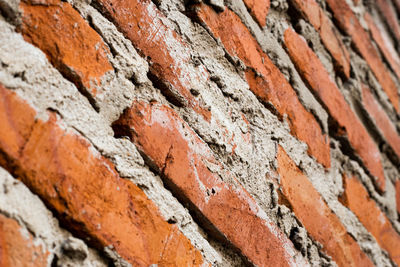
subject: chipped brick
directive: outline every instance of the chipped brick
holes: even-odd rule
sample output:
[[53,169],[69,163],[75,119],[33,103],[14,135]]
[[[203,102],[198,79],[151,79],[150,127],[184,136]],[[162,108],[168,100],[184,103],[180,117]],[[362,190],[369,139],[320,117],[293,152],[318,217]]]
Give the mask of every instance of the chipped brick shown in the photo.
[[188,47],[177,33],[163,22],[164,16],[151,1],[128,0],[126,1],[104,0],[96,0],[102,11],[108,15],[114,22],[119,29],[148,60],[151,74],[157,79],[156,83],[167,97],[173,102],[178,105],[185,105],[193,109],[207,120],[211,120],[211,112],[190,93],[190,89],[197,83],[203,82],[209,80],[209,75],[205,68],[201,65],[195,68],[191,64],[191,55]]
[[[157,208],[136,185],[129,181],[120,178],[111,163],[100,155],[93,152],[91,145],[81,136],[63,129],[59,125],[55,114],[50,112],[48,121],[37,120],[34,125],[32,119],[33,109],[14,93],[8,91],[4,87],[0,87],[0,94],[5,101],[1,102],[0,108],[8,107],[10,110],[2,117],[0,123],[13,132],[11,135],[0,134],[0,154],[9,160],[4,167],[9,169],[15,176],[19,178],[53,210],[69,229],[101,250],[111,245],[120,256],[135,266],[148,266],[152,264],[184,266],[199,266],[204,263],[200,252],[195,249],[190,242],[179,230],[177,226],[168,224],[161,216]],[[26,127],[17,127],[13,126],[13,121],[33,125],[29,134]],[[16,148],[6,145],[15,142]],[[10,142],[11,137],[17,140]],[[6,103],[14,103],[7,107]]]
[[[210,149],[182,119],[169,107],[156,103],[147,103],[138,101],[133,103],[132,107],[124,112],[120,119],[113,124],[116,134],[120,136],[129,136],[147,158],[150,165],[157,169],[164,178],[169,187],[185,202],[190,204],[192,210],[205,220],[204,226],[232,244],[236,248],[251,262],[258,266],[281,265],[279,266],[308,265],[305,261],[295,250],[290,240],[266,217],[259,217],[263,212],[249,194],[236,180],[229,171],[225,170],[214,157]],[[211,165],[214,170],[218,169],[222,174],[210,171]]]
[[261,27],[267,26],[266,25],[266,17],[268,13],[270,6],[270,0],[244,0],[245,6],[249,9],[250,13],[255,19]]
[[36,267],[47,266],[49,253],[42,246],[34,244],[33,236],[26,230],[23,231],[21,227],[15,219],[8,218],[1,214],[0,215],[0,266],[5,267]]
[[49,1],[41,1],[46,3],[37,4],[33,1],[25,1],[20,2],[20,9],[22,12],[22,23],[18,28],[26,40],[38,47],[46,54],[50,62],[67,78],[74,82],[78,88],[85,93],[95,97],[97,93],[97,88],[101,83],[102,78],[108,71],[112,71],[113,67],[108,60],[107,56],[110,52],[108,48],[100,37],[87,23],[72,6],[68,3],[57,0]]

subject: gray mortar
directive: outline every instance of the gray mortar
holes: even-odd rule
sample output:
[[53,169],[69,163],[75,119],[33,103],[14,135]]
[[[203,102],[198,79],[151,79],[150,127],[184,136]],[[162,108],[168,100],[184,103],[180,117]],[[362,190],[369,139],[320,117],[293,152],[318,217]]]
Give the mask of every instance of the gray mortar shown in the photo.
[[[338,200],[339,196],[343,193],[342,180],[342,173],[346,173],[348,175],[356,174],[363,177],[363,184],[370,190],[374,190],[374,187],[369,177],[365,173],[362,167],[357,162],[352,160],[342,153],[340,149],[339,150],[340,145],[338,141],[332,139],[332,143],[334,143],[332,150],[333,161],[332,170],[328,175],[327,181],[337,181],[330,184],[332,187],[336,187],[336,191],[329,195],[329,205],[345,226],[347,230],[357,241],[366,254],[370,257],[377,266],[393,266],[390,259],[384,251],[380,248],[375,239],[365,228],[359,221],[357,217],[348,209],[341,204]],[[374,191],[376,195],[382,199],[382,197]]]
[[[194,246],[200,250],[207,261],[217,264],[222,261],[223,256],[210,246],[200,228],[196,225],[186,209],[164,188],[160,178],[156,176],[145,167],[143,161],[136,148],[132,143],[124,139],[115,139],[108,119],[114,115],[105,116],[96,112],[91,106],[86,98],[81,95],[73,84],[65,80],[50,64],[42,52],[24,41],[21,35],[14,33],[13,27],[0,19],[0,62],[2,63],[0,71],[0,83],[16,92],[30,103],[38,112],[37,117],[47,120],[46,110],[50,108],[57,111],[62,118],[63,122],[68,129],[73,129],[88,139],[94,145],[93,152],[97,153],[96,149],[105,156],[111,159],[122,176],[132,181],[141,187],[146,194],[158,207],[165,220],[173,218],[182,232],[190,239]],[[24,73],[22,78],[13,75]],[[118,259],[114,264],[120,264]],[[123,111],[119,110],[117,114]],[[113,108],[110,113],[114,112]]]
[[[350,51],[351,60],[352,68],[356,78],[359,82],[363,82],[365,84],[370,88],[372,93],[375,93],[376,98],[391,120],[394,124],[397,120],[396,117],[396,113],[386,94],[376,79],[374,75],[367,64],[356,52]],[[361,91],[359,90],[357,97],[361,96]]]
[[10,20],[15,24],[18,24],[19,22],[20,12],[18,7],[20,2],[20,0],[1,0],[0,3],[0,12],[6,16]]
[[224,0],[209,0],[205,1],[207,2],[211,5],[217,10],[219,11],[223,11],[225,9]]
[[[389,115],[391,115],[392,122],[395,124],[396,116],[393,111],[393,107],[389,102],[388,98],[376,80],[368,66],[363,59],[362,59],[351,49],[350,45],[346,45],[351,57],[352,70],[355,74],[354,78],[352,77],[343,83],[340,78],[336,76],[332,67],[330,67],[329,58],[326,56],[321,55],[322,46],[317,33],[311,29],[303,22],[301,22],[300,29],[301,27],[303,36],[314,44],[314,50],[328,71],[332,79],[336,80],[336,83],[348,103],[359,117],[362,122],[363,120],[363,116],[358,109],[362,109],[366,113],[362,104],[361,94],[362,95],[360,83],[362,82],[371,87],[380,94],[378,99],[380,99],[386,111],[390,110]],[[355,8],[352,1],[347,1],[352,9],[360,19],[363,27],[367,28],[365,21],[363,21],[363,15],[366,9],[361,5]],[[391,207],[387,206],[384,210],[388,211],[388,217],[393,216],[395,208],[393,198],[388,192],[384,196],[389,198],[384,201],[388,206],[391,202]],[[389,178],[398,174],[398,170],[389,162],[390,167],[385,168],[385,177],[386,177],[392,180],[395,178]],[[373,120],[369,117],[371,123],[378,129]],[[392,72],[391,74],[398,86],[398,81],[394,78]],[[385,140],[382,135],[381,141]],[[375,134],[370,132],[374,138]],[[368,126],[366,130],[371,130]],[[385,163],[385,159],[381,162]],[[381,155],[386,158],[384,154]]]
[[[384,13],[382,13],[378,6],[373,2],[371,1],[367,1],[367,4],[364,10],[367,9],[370,13],[374,14],[375,20],[379,17],[381,18],[381,21],[385,22],[387,21],[386,16]],[[399,42],[398,42],[395,34],[389,23],[383,23],[383,27],[386,32],[388,33],[392,40],[395,45],[393,47],[397,47],[397,51],[399,51]],[[391,10],[396,10],[396,9],[391,1],[387,1],[385,2],[389,5]],[[398,20],[399,18],[397,12],[394,13],[397,17]]]
[[320,60],[325,68],[329,73],[334,73],[334,68],[332,62],[332,58],[326,50],[320,38],[319,33],[315,30],[313,26],[312,26],[304,20],[300,19],[296,26],[295,26],[298,31],[299,35],[300,34],[308,41],[312,44],[313,50]]
[[14,178],[5,170],[0,167],[0,213],[17,221],[23,230],[33,235],[33,242],[35,246],[41,246],[44,251],[49,251],[48,266],[50,266],[55,258],[57,258],[57,266],[69,266],[98,267],[107,266],[107,262],[94,250],[90,248],[81,240],[72,236],[70,233],[60,227],[57,220],[38,197],[31,192],[24,184]]
[[[372,237],[359,222],[355,216],[347,209],[338,202],[337,197],[343,190],[342,185],[342,179],[338,172],[340,166],[338,164],[336,168],[331,168],[331,173],[326,173],[320,166],[316,166],[315,161],[309,160],[309,157],[305,155],[304,151],[292,151],[299,149],[294,149],[302,146],[285,140],[282,144],[292,157],[308,175],[316,188],[321,194],[330,207],[339,217],[345,226],[352,235],[360,238],[359,242],[364,251],[370,256],[375,263],[384,266],[391,265],[390,261],[381,251],[375,240]],[[210,49],[211,45],[207,43],[199,45],[200,41],[205,38],[204,36],[194,37],[188,36],[194,29],[186,28],[184,32],[187,39],[196,45],[193,50],[205,49],[209,52],[203,51],[203,53],[211,53],[208,57],[203,54],[199,57],[213,76],[219,69],[220,71],[217,75],[222,90],[226,89],[227,82],[222,82],[233,78],[231,73],[231,75],[221,73],[221,69],[218,68],[221,63],[217,64],[215,61],[210,64],[205,63],[206,60],[210,61],[210,58],[221,56],[223,52],[220,48]],[[258,199],[260,195],[268,195],[269,190],[265,190],[265,185],[262,186],[264,193],[255,192],[254,188],[251,188],[255,181],[251,178],[251,182],[242,181],[250,192]],[[185,24],[183,19],[177,19],[175,13],[171,16],[170,3],[168,9],[160,7],[168,16],[171,19],[179,22],[180,27]],[[263,126],[268,124],[261,123],[260,128],[263,132],[259,134],[265,139],[265,126]],[[236,169],[232,166],[239,177],[250,174],[248,172],[241,176],[241,171]],[[243,106],[247,106],[246,101],[242,101],[243,95],[240,99],[243,104],[239,109],[244,110]],[[258,144],[261,149],[265,151],[268,145],[263,144]],[[252,102],[252,113],[259,108]],[[270,203],[265,197],[261,204]],[[230,158],[222,160],[229,164]],[[253,127],[253,135],[258,136]],[[253,153],[257,156],[262,153]],[[236,82],[230,82],[233,84],[239,84]],[[269,157],[263,157],[264,161]],[[229,95],[234,95],[231,91]],[[267,121],[271,124],[271,119]],[[256,176],[260,177],[259,172]],[[168,3],[171,1],[163,1]],[[247,89],[246,85],[243,89]],[[252,161],[256,161],[253,157]],[[326,183],[327,179],[330,183]],[[228,63],[223,65],[230,65]],[[266,208],[267,205],[262,206]],[[295,143],[297,140],[293,140]],[[359,171],[363,171],[361,168]],[[264,173],[268,173],[266,170]]]
[[[241,146],[242,140],[234,140],[240,142],[235,156],[230,155],[230,144],[223,140],[213,131],[207,131],[197,119],[196,115],[190,115],[191,111],[178,109],[182,116],[210,146],[214,151],[216,157],[226,164],[240,180],[248,191],[253,195],[257,202],[277,224],[285,224],[284,231],[289,236],[291,228],[300,228],[293,214],[278,216],[279,207],[274,204],[271,188],[272,183],[259,177],[265,177],[267,173],[272,173],[270,164],[274,162],[276,153],[275,140],[283,140],[303,149],[303,154],[307,150],[307,146],[299,142],[289,134],[287,125],[283,125],[259,102],[249,89],[247,84],[237,73],[235,69],[224,56],[225,53],[206,32],[203,28],[193,24],[190,20],[179,12],[180,7],[178,2],[173,10],[173,1],[162,1],[159,8],[166,13],[169,19],[174,20],[184,34],[185,39],[196,53],[195,57],[201,60],[211,74],[212,79],[217,80],[221,91],[229,97],[227,99],[212,83],[207,86],[207,91],[201,90],[200,94],[212,94],[213,104],[206,102],[218,116],[227,116],[223,114],[230,114],[230,118],[225,117],[223,121],[232,129],[236,128],[235,133],[243,132],[243,126],[236,111],[242,111],[249,119],[253,136],[253,145]],[[302,245],[306,250],[305,254],[314,265],[319,265],[323,262],[330,262],[318,256],[318,249],[302,230],[299,235],[305,235],[303,239],[308,241]],[[203,96],[203,99],[210,99],[210,97]],[[245,128],[245,132],[250,130]]]
[[[290,82],[297,93],[299,98],[303,104],[305,108],[314,114],[321,126],[324,132],[327,132],[327,120],[328,116],[326,112],[307,88],[300,77],[289,57],[278,41],[283,36],[284,30],[290,27],[287,20],[282,18],[282,13],[271,8],[267,17],[267,25],[262,30],[248,12],[242,1],[225,0],[227,6],[237,14],[248,28],[256,39],[265,53],[267,53],[271,59],[282,72]],[[283,11],[287,8],[285,1],[277,1],[277,8]],[[273,7],[272,2],[270,7]]]
[[[354,166],[358,166],[352,171],[364,173],[364,179],[368,179],[371,190],[381,199],[381,203],[385,203],[386,208],[382,210],[386,211],[388,216],[392,218],[392,223],[396,225],[395,219],[397,215],[395,211],[393,185],[387,181],[389,185],[384,199],[376,192],[369,177],[365,174],[363,169],[355,162],[351,160],[336,149],[331,152],[333,158],[330,173],[327,173],[327,179],[322,179],[315,176],[319,175],[313,168],[310,172],[304,169],[308,176],[330,207],[341,220],[347,229],[356,239],[362,248],[378,266],[386,266],[391,264],[390,260],[384,252],[382,252],[375,240],[367,231],[358,220],[353,213],[341,205],[336,198],[342,193],[342,179],[339,170],[344,170],[338,162],[339,158],[343,163],[348,162]],[[316,32],[311,30],[304,22],[300,22],[300,26],[303,36],[314,44],[314,50],[332,77],[333,77],[345,98],[356,114],[360,114],[355,107],[356,103],[361,101],[361,87],[356,85],[359,85],[359,80],[348,79],[344,84],[340,78],[336,77],[334,71],[329,62],[329,57],[326,56],[325,52],[321,53],[324,49],[320,44],[319,38]],[[351,54],[351,62],[353,70],[357,77],[358,66],[355,66],[355,54],[348,45],[347,47]],[[366,64],[363,63],[364,70],[370,71]],[[340,146],[331,138],[331,142],[336,143],[336,147]],[[357,62],[361,59],[357,56]],[[388,176],[386,171],[384,176]],[[382,92],[381,87],[378,91]],[[397,172],[395,169],[391,172]]]
[[[138,87],[138,95],[137,97],[144,99],[148,98],[147,99],[147,100],[154,99],[158,100],[159,102],[168,104],[158,92],[154,92],[154,89],[149,85],[145,83],[141,86]],[[212,140],[218,140],[217,138],[210,136],[209,138]],[[187,118],[189,117],[184,115],[191,115],[189,114],[184,114],[183,112],[182,116]],[[198,119],[193,115],[190,117],[195,117],[194,120]],[[208,99],[210,99],[210,96],[208,96]],[[294,221],[295,221],[293,218],[291,219]],[[200,130],[198,129],[197,129],[198,131]],[[241,131],[243,131],[242,128]],[[215,84],[214,87],[215,89]],[[243,124],[242,127],[243,129]],[[254,187],[254,182],[253,185]]]
[[[369,193],[370,197],[375,201],[380,208],[387,216],[390,220],[395,229],[399,232],[399,222],[397,221],[398,217],[396,210],[396,205],[394,199],[394,187],[390,179],[386,179],[387,187],[387,192],[382,195],[376,192],[373,184],[369,177],[359,165],[357,162],[348,159],[347,156],[341,155],[337,159],[340,163],[343,169],[348,173],[352,173],[356,174],[365,187]],[[385,168],[392,167],[390,175],[398,175],[396,169],[390,163],[390,161],[386,161]],[[397,178],[392,177],[393,180]]]
[[[303,253],[313,265],[334,266],[333,262],[321,252],[321,246],[309,238],[306,231],[297,221],[293,213],[285,207],[277,204],[276,187],[264,177],[273,177],[276,164],[276,143],[281,144],[295,162],[308,176],[315,187],[345,226],[375,263],[384,266],[391,266],[390,262],[367,231],[360,224],[353,214],[338,202],[337,198],[343,190],[340,173],[342,160],[352,167],[355,172],[360,173],[370,193],[378,199],[383,207],[393,204],[393,195],[391,189],[386,199],[376,193],[369,178],[358,164],[349,160],[339,150],[337,158],[334,150],[332,153],[334,158],[332,164],[337,167],[327,172],[313,159],[307,155],[307,146],[290,135],[286,122],[281,123],[270,111],[263,106],[251,92],[242,77],[226,57],[225,52],[202,27],[193,23],[181,13],[186,8],[179,0],[159,1],[160,8],[168,17],[166,23],[182,34],[191,47],[192,58],[198,59],[209,71],[214,82],[202,82],[194,87],[199,93],[198,98],[210,106],[214,118],[210,125],[191,110],[174,107],[215,153],[216,158],[223,162],[227,169],[231,170],[274,222],[288,235],[294,228],[299,231],[295,238]],[[67,126],[73,128],[89,139],[97,150],[112,160],[121,176],[128,178],[141,187],[151,200],[155,202],[165,219],[175,220],[182,231],[203,254],[206,259],[216,265],[227,266],[241,265],[240,258],[217,242],[212,241],[193,221],[186,209],[163,187],[161,179],[148,170],[136,149],[130,142],[124,139],[113,139],[110,121],[119,115],[129,102],[124,100],[114,109],[103,108],[104,113],[98,114],[72,84],[64,80],[59,73],[51,67],[42,53],[28,44],[5,23],[0,21],[0,41],[0,61],[9,65],[0,69],[0,82],[9,88],[13,88],[36,107],[40,117],[46,118],[45,110],[50,107],[58,111]],[[118,33],[114,26],[88,5],[89,1],[70,1],[102,36],[114,53],[109,57],[115,69],[115,74],[111,73],[109,80],[124,80],[127,84],[131,76],[137,86],[128,85],[130,92],[126,99],[139,98],[169,104],[161,94],[147,79],[147,63],[136,55],[131,44]],[[252,29],[263,48],[268,54],[275,53],[279,68],[289,68],[285,75],[291,78],[291,82],[305,105],[317,115],[324,129],[327,130],[327,114],[304,85],[287,55],[277,40],[277,36],[288,26],[287,22],[277,22],[273,31],[261,30],[251,17],[241,2],[235,1],[240,7],[245,24]],[[232,146],[219,130],[221,126],[215,125],[215,118],[235,136],[234,142],[238,144],[235,156],[231,155]],[[252,133],[253,143],[250,147],[237,136],[249,131]],[[107,95],[106,102],[119,101],[115,95],[124,93],[117,89],[116,93]],[[14,78],[12,74],[25,72],[24,79]],[[283,12],[286,7],[279,2],[276,12]],[[250,127],[241,118],[242,112],[250,122]],[[118,255],[110,256],[118,263]],[[109,255],[113,255],[112,249],[108,249]]]
[[[115,70],[109,71],[102,77],[99,85],[96,85],[97,92],[96,96],[89,96],[89,101],[93,101],[101,116],[110,122],[115,121],[120,115],[120,111],[130,105],[133,91],[134,91],[134,85],[126,79],[130,78],[138,80],[139,82],[143,80],[143,77],[137,77],[132,74],[134,73],[142,73],[140,70],[147,67],[146,63],[142,60],[142,64],[134,64],[141,61],[141,59],[134,49],[127,53],[120,53],[128,55],[122,59],[118,58],[113,58],[112,55],[108,55],[110,61],[116,68]],[[18,8],[19,0],[9,2],[9,0],[0,0],[0,9],[9,17],[7,17],[14,26],[20,25],[20,12]],[[129,51],[129,46],[124,43],[119,45],[125,52]],[[132,75],[128,72],[120,69],[131,69]],[[109,32],[114,29],[110,27],[105,29]],[[116,30],[114,34],[119,34]],[[13,12],[11,17],[11,15],[9,11]],[[109,38],[113,38],[112,34]],[[114,49],[113,45],[110,49]]]
[[[377,144],[385,144],[381,145],[382,157],[387,156],[396,165],[400,165],[400,157],[395,153],[386,140],[382,130],[377,125],[377,123],[367,111],[363,104],[361,83],[365,83],[388,116],[390,121],[396,128],[396,122],[399,123],[396,119],[396,115],[393,111],[393,107],[389,102],[387,95],[383,91],[379,84],[366,64],[358,55],[351,51],[351,56],[353,64],[353,70],[356,76],[354,79],[351,79],[342,86],[347,94],[347,100],[352,102],[353,110],[356,110],[361,121],[367,126],[366,128],[372,137],[376,140]],[[390,113],[385,111],[390,110]]]
[[[366,1],[367,3],[365,7],[364,5],[354,6],[354,2],[350,0],[346,0],[347,3],[356,15],[364,29],[368,32],[369,30],[367,24],[364,19],[364,13],[369,12],[374,21],[380,30],[388,32],[387,28],[384,22],[382,22],[386,20],[381,17],[374,1],[370,2]],[[368,77],[369,83],[366,79],[362,80],[367,84],[375,88],[375,92],[378,94],[378,98],[380,101],[386,112],[391,118],[393,120],[397,122],[399,121],[399,117],[396,113],[386,94],[380,86],[369,67],[367,65],[360,69],[362,70],[358,73],[361,77],[365,76],[368,68]],[[358,56],[355,52],[351,51],[350,50],[352,66],[357,67],[359,64],[364,65],[359,61],[366,62]],[[398,94],[400,94],[400,89],[399,80],[393,73],[388,65],[389,64],[385,64],[387,69],[390,73],[397,86],[398,90]],[[371,37],[371,40],[379,53],[380,54],[380,50],[374,42],[374,41]],[[383,57],[382,58],[382,62],[386,62]],[[400,134],[400,129],[398,126],[398,131]],[[390,34],[387,35],[391,36]],[[354,57],[352,56],[357,55]]]

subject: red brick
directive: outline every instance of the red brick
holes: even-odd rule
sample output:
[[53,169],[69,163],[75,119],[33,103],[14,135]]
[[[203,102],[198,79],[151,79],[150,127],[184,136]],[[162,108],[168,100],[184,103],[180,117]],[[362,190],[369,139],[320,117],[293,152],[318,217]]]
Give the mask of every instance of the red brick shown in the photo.
[[363,83],[362,88],[363,105],[371,116],[382,133],[386,140],[393,149],[400,159],[400,137],[397,132],[396,128],[380,105],[374,97],[368,88]]
[[[169,107],[156,103],[134,102],[131,108],[125,111],[119,120],[114,123],[114,130],[117,135],[129,136],[139,149],[149,160],[150,164],[157,169],[170,187],[183,201],[190,203],[192,209],[205,219],[207,228],[211,228],[235,247],[251,262],[258,266],[277,266],[302,265],[306,264],[305,260],[296,252],[290,240],[271,222],[258,216],[263,212],[249,194],[236,180],[229,171],[225,170],[222,166],[214,157],[211,150],[181,118]],[[209,166],[221,172],[221,176],[210,170]],[[227,179],[231,182],[223,182]]]
[[400,0],[392,0],[392,1],[396,8],[399,13],[400,11]]
[[383,212],[379,208],[375,202],[370,198],[367,191],[361,183],[355,178],[350,178],[344,175],[344,184],[345,190],[340,200],[346,206],[353,211],[360,221],[371,234],[373,235],[380,246],[389,253],[390,258],[398,265],[400,265],[400,236],[392,226],[389,220]]
[[376,3],[377,6],[381,12],[383,16],[386,23],[387,23],[397,42],[400,42],[400,29],[399,20],[394,9],[390,3],[389,4],[389,0],[377,0]]
[[14,93],[5,89],[0,83],[0,120],[1,124],[0,131],[0,146],[2,150],[7,152],[9,160],[5,159],[0,152],[0,164],[5,165],[10,160],[18,158],[21,151],[20,150],[26,142],[29,137],[31,131],[34,124],[35,112],[33,109],[25,109],[26,103],[18,98]]
[[396,205],[398,213],[400,214],[400,180],[397,180],[395,185],[396,195]]
[[338,124],[337,135],[346,135],[352,147],[358,154],[367,168],[374,177],[378,188],[382,191],[385,191],[385,179],[379,149],[372,139],[363,125],[352,110],[322,64],[318,58],[308,46],[305,40],[289,28],[285,32],[284,37],[286,47],[291,58],[303,79],[307,82],[310,88],[320,99],[325,105],[330,115]]
[[333,13],[335,18],[342,30],[352,37],[352,41],[355,47],[366,61],[380,84],[388,96],[390,101],[396,110],[399,113],[399,98],[396,85],[382,61],[377,50],[373,45],[371,40],[368,35],[362,27],[357,18],[348,5],[347,6],[346,0],[326,0]]
[[[94,153],[89,143],[83,138],[66,130],[59,126],[55,114],[49,113],[50,119],[46,122],[39,120],[35,122],[29,135],[18,127],[12,128],[12,122],[26,122],[26,125],[32,125],[31,114],[35,112],[28,104],[21,100],[16,95],[1,87],[0,95],[14,105],[8,106],[9,112],[3,112],[5,105],[0,106],[1,114],[6,113],[5,117],[0,117],[0,124],[5,126],[14,134],[10,135],[0,134],[0,154],[11,160],[2,165],[19,178],[53,210],[69,229],[81,237],[87,239],[100,250],[107,246],[112,246],[119,255],[135,266],[148,266],[152,264],[182,266],[197,266],[203,263],[202,255],[191,244],[176,226],[172,226],[162,219],[157,208],[136,185],[129,181],[120,178],[111,163],[100,155]],[[20,141],[16,141],[18,154],[14,154],[15,148],[6,145],[12,137]]]
[[393,46],[389,36],[387,36],[386,32],[379,29],[371,17],[367,12],[364,17],[367,23],[371,33],[374,40],[377,44],[386,59],[397,76],[399,79],[400,77],[400,58],[396,50]]
[[[231,56],[239,58],[246,66],[246,77],[251,89],[253,93],[265,103],[272,103],[277,110],[282,115],[287,114],[289,124],[292,134],[308,145],[308,153],[316,158],[318,162],[326,167],[330,167],[330,150],[328,137],[324,135],[318,123],[312,114],[306,110],[300,102],[294,90],[287,81],[284,76],[263,51],[257,42],[236,14],[228,9],[221,13],[216,13],[213,9],[208,6],[203,4],[196,7],[197,16],[208,28],[216,38],[221,40],[225,48]],[[226,25],[231,25],[231,27],[226,27]]]
[[0,213],[0,266],[5,267],[41,267],[48,266],[48,257],[49,253],[42,247],[34,244],[32,235],[26,230],[26,234],[23,234],[20,226],[16,220],[5,217]]
[[207,120],[211,120],[211,112],[197,101],[190,92],[192,84],[209,79],[209,74],[203,66],[200,66],[196,69],[189,67],[191,63],[191,55],[188,47],[177,33],[163,23],[164,16],[151,1],[129,0],[124,1],[108,0],[95,0],[107,16],[111,18],[119,29],[133,44],[143,55],[147,57],[150,64],[150,72],[162,82],[160,89],[167,95],[181,104],[187,105],[201,115]]
[[340,266],[373,266],[372,262],[361,250],[359,246],[356,242],[347,232],[347,231],[340,221],[327,205],[308,179],[295,164],[286,153],[283,148],[279,146],[277,155],[278,165],[278,171],[280,179],[280,185],[284,195],[289,203],[296,216],[305,227],[313,239],[317,241],[323,245],[323,251],[329,255]]
[[270,0],[244,0],[244,2],[246,6],[249,10],[251,15],[255,18],[259,25],[262,27],[266,26],[266,17],[268,13],[270,6]]
[[339,35],[333,25],[333,24],[315,0],[292,0],[292,2],[295,6],[303,15],[303,17],[307,19],[319,33],[322,41],[325,46],[333,58],[335,63],[336,70],[344,74],[348,79],[350,75],[350,57],[348,52],[346,48],[341,40]]
[[45,0],[40,2],[24,0],[20,4],[20,9],[22,12],[22,24],[18,27],[25,39],[29,42],[40,48],[47,56],[50,62],[66,77],[72,81],[81,89],[95,97],[97,91],[96,87],[100,85],[101,79],[107,72],[113,70],[113,68],[107,58],[109,50],[100,37],[86,22],[70,4],[56,0],[49,1]]

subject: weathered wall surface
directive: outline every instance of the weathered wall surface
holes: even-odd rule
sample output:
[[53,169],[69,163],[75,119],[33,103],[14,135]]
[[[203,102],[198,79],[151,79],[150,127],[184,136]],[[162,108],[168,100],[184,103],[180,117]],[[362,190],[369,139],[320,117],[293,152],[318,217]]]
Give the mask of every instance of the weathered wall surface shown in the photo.
[[0,266],[375,266],[400,266],[400,0],[198,0],[194,1],[176,0],[0,0]]

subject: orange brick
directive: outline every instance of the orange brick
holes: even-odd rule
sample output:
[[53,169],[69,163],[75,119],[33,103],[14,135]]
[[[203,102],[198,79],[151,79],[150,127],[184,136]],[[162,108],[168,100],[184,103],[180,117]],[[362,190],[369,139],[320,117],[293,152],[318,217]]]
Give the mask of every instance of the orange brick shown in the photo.
[[32,236],[28,231],[25,235],[20,231],[22,230],[18,222],[13,219],[8,218],[0,214],[0,266],[5,267],[41,267],[48,266],[48,259],[49,253],[40,246],[35,245]]
[[244,0],[244,2],[246,6],[249,10],[251,15],[254,17],[261,27],[267,26],[266,25],[266,17],[268,13],[270,6],[270,0]]
[[363,105],[374,120],[376,124],[382,133],[386,140],[393,149],[400,159],[400,137],[397,132],[396,128],[380,105],[374,97],[368,88],[363,83],[362,88]]
[[322,41],[325,46],[333,58],[335,63],[336,70],[344,74],[348,79],[350,75],[350,57],[348,52],[346,48],[340,38],[330,19],[327,16],[315,0],[292,0],[292,2],[295,6],[303,15],[303,17],[307,19],[319,33]]
[[400,42],[400,29],[399,20],[397,16],[395,11],[389,2],[388,1],[390,0],[377,0],[376,3],[377,6],[381,12],[383,16],[386,23],[387,23],[397,42]]
[[165,17],[157,8],[152,1],[128,0],[124,1],[108,0],[95,0],[102,9],[113,21],[119,29],[148,60],[150,64],[150,72],[161,81],[160,88],[164,93],[176,101],[176,104],[183,104],[188,106],[200,114],[207,120],[211,120],[211,112],[197,101],[190,92],[191,85],[197,82],[209,79],[209,75],[205,68],[202,66],[195,70],[188,67],[191,63],[191,55],[188,47],[177,33],[162,22]]
[[[318,123],[312,114],[306,110],[300,102],[294,90],[279,70],[263,51],[249,31],[241,21],[238,16],[228,9],[221,13],[216,13],[213,9],[208,6],[203,4],[196,7],[197,16],[209,29],[216,38],[220,39],[227,50],[233,57],[237,57],[247,66],[246,77],[248,82],[253,93],[265,103],[272,103],[277,110],[281,115],[288,114],[288,121],[292,134],[308,145],[308,153],[316,158],[318,162],[328,168],[330,167],[330,150],[328,137],[324,135]],[[226,25],[233,25],[227,28]]]
[[25,0],[20,3],[20,9],[22,12],[22,24],[18,27],[25,39],[29,42],[40,48],[47,56],[50,62],[66,77],[75,83],[77,87],[95,97],[97,91],[96,86],[100,85],[101,79],[108,71],[114,70],[107,58],[109,51],[99,35],[93,30],[72,6],[68,3],[57,0],[48,1],[44,0],[39,4]]
[[359,246],[349,234],[338,218],[330,209],[308,179],[288,156],[282,147],[279,146],[277,155],[278,165],[278,171],[280,178],[280,185],[284,195],[292,208],[296,216],[305,227],[313,239],[317,241],[323,245],[322,250],[330,256],[340,266],[373,266],[373,264],[367,256],[362,251]]
[[397,180],[395,185],[396,195],[396,205],[398,213],[400,214],[400,180]]
[[305,40],[289,28],[285,32],[284,38],[286,47],[291,58],[303,79],[308,83],[310,88],[321,100],[325,105],[331,117],[337,122],[338,126],[337,134],[347,136],[353,148],[358,154],[367,168],[374,177],[379,190],[385,191],[385,179],[379,149],[372,139],[363,125],[347,103],[340,91],[330,77],[329,74],[318,58],[308,46]]
[[[89,143],[81,137],[71,133],[58,126],[56,116],[50,112],[50,118],[46,123],[38,119],[33,126],[28,139],[26,132],[17,127],[13,129],[13,122],[26,122],[26,125],[32,125],[31,114],[35,112],[28,104],[18,98],[16,94],[12,93],[1,87],[0,93],[12,104],[6,114],[12,114],[0,118],[0,123],[15,133],[11,135],[0,134],[0,154],[12,159],[2,166],[11,170],[15,176],[19,178],[52,209],[71,231],[82,237],[87,239],[100,250],[107,246],[113,246],[116,252],[123,258],[135,266],[148,266],[152,264],[182,266],[197,266],[202,264],[203,260],[200,252],[196,250],[176,226],[172,226],[162,219],[157,208],[135,184],[119,177],[112,164],[100,155],[93,153]],[[15,138],[19,153],[13,154],[15,148],[3,144],[9,143],[10,138]],[[1,110],[5,105],[0,105]]]
[[21,149],[29,137],[31,131],[34,124],[35,114],[34,110],[24,108],[27,104],[16,96],[15,93],[5,89],[3,85],[0,84],[0,135],[0,145],[3,151],[6,151],[8,156],[7,159],[0,153],[0,164],[4,165],[8,162],[19,157]]
[[[212,229],[235,247],[251,262],[258,266],[277,266],[302,265],[306,264],[301,256],[295,257],[296,253],[291,242],[272,222],[261,219],[258,215],[263,213],[249,194],[236,180],[229,171],[223,169],[221,165],[214,157],[211,150],[181,118],[169,107],[156,103],[134,102],[131,108],[126,110],[118,121],[113,124],[115,134],[122,136],[129,136],[138,147],[141,152],[145,154],[151,164],[158,170],[169,186],[183,201],[191,204],[191,208],[206,221],[205,227]],[[210,171],[209,166],[221,170],[221,177],[216,173]],[[227,178],[230,182],[224,182]]]
[[375,238],[380,246],[389,253],[392,260],[398,265],[400,265],[400,236],[392,226],[389,220],[376,204],[369,196],[367,191],[361,183],[355,178],[350,178],[344,175],[344,184],[345,190],[343,195],[340,200],[346,206],[353,211],[360,221],[365,227]]
[[396,50],[393,46],[390,39],[387,35],[385,31],[380,30],[375,23],[372,18],[367,12],[364,17],[367,23],[373,38],[382,52],[384,56],[399,79],[400,77],[400,58]]
[[398,12],[400,12],[400,0],[394,0],[391,2],[393,2]]
[[352,37],[352,41],[355,47],[366,61],[380,84],[388,96],[390,101],[398,113],[399,111],[399,97],[396,85],[382,61],[377,51],[368,35],[362,27],[357,18],[348,5],[347,6],[346,0],[327,0],[328,5],[332,10],[335,18],[342,30]]

